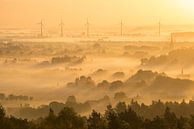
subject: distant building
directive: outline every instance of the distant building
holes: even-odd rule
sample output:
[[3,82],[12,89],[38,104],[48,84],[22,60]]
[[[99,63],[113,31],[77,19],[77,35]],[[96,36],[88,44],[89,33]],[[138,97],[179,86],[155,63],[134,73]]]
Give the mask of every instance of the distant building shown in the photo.
[[189,79],[190,78],[190,74],[185,74],[183,68],[181,71],[181,75],[180,73],[177,77],[181,79]]

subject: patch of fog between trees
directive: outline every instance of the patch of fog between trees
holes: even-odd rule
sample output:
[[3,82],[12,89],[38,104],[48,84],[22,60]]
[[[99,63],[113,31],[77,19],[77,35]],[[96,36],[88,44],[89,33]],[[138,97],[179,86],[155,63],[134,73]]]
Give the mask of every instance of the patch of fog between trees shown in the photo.
[[[156,100],[160,99],[166,101],[173,101],[171,100],[182,101],[184,97],[186,101],[187,100],[191,100],[193,96],[194,81],[172,78],[163,73],[159,73],[146,70],[140,70],[134,74],[126,80],[120,81],[117,80],[113,81],[107,81],[105,80],[99,83],[97,83],[90,77],[81,76],[81,77],[75,79],[75,81],[70,82],[65,86],[57,90],[50,92],[50,94],[62,96],[65,98],[60,101],[52,101],[48,106],[48,103],[37,108],[38,109],[34,108],[29,105],[25,105],[19,109],[16,108],[15,111],[24,109],[33,110],[40,110],[46,106],[48,108],[49,105],[62,106],[62,107],[69,106],[75,108],[78,112],[82,114],[86,114],[93,109],[97,110],[97,111],[101,112],[105,109],[107,105],[111,104],[114,105],[120,101],[125,101],[123,102],[129,103],[133,100],[150,104],[152,100]],[[13,113],[13,107],[8,110]],[[66,98],[68,98],[66,102]]]

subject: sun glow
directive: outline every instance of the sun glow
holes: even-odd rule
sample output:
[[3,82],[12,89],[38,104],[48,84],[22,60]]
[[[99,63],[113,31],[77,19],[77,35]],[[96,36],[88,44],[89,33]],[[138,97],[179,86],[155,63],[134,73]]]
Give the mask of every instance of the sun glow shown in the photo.
[[[177,0],[177,2],[181,8],[182,8],[187,11],[188,11],[194,11],[194,0]],[[194,12],[192,12],[192,13],[193,13]]]
[[24,27],[29,28],[29,26],[33,28],[38,27],[33,23],[37,23],[40,19],[44,19],[47,24],[47,27],[52,27],[56,25],[57,20],[63,18],[68,27],[72,28],[82,27],[85,22],[85,19],[89,18],[94,25],[101,26],[112,25],[115,21],[119,21],[122,19],[129,25],[142,25],[153,24],[157,19],[161,18],[165,24],[194,24],[194,0],[57,0],[55,1],[49,0],[0,0],[0,28],[8,27],[19,27],[23,28]]

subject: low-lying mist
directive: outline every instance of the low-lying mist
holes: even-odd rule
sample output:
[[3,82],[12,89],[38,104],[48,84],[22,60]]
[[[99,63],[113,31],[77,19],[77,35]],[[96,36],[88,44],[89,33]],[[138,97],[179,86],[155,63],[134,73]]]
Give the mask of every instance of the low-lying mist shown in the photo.
[[22,96],[28,96],[34,99],[7,99],[9,98],[0,99],[0,103],[7,108],[9,113],[17,116],[30,117],[25,111],[23,115],[21,109],[26,108],[31,108],[28,110],[39,110],[34,117],[39,116],[44,108],[47,108],[58,105],[60,107],[69,106],[75,108],[76,111],[82,114],[86,114],[93,109],[102,112],[108,104],[114,105],[120,101],[128,103],[134,100],[148,104],[149,104],[154,100],[173,101],[192,100],[194,94],[193,92],[194,84],[193,80],[194,70],[192,65],[194,57],[192,43],[176,44],[176,48],[172,50],[167,48],[168,42],[118,42],[91,41],[67,43],[66,42],[54,43],[44,41],[40,42],[24,42],[12,41],[9,43],[0,43],[0,93],[7,95]]

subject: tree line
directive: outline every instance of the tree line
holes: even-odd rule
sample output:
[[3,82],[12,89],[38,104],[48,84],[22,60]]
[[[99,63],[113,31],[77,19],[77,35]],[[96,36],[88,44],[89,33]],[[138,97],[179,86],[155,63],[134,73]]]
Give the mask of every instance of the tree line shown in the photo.
[[7,96],[3,93],[0,93],[0,100],[18,100],[25,101],[29,101],[33,100],[33,97],[24,95],[15,95],[11,94]]
[[104,113],[100,113],[95,111],[95,110],[92,111],[89,116],[82,116],[76,113],[73,108],[68,107],[64,107],[57,115],[53,110],[54,109],[50,109],[47,116],[46,117],[33,120],[30,121],[26,119],[22,119],[11,116],[7,116],[5,110],[1,105],[0,108],[0,129],[194,129],[194,115],[190,114],[191,115],[187,117],[181,116],[177,116],[174,112],[173,113],[169,107],[166,107],[162,115],[156,115],[155,117],[151,118],[146,118],[140,115],[134,111],[132,105],[127,105],[127,104],[123,102],[119,102],[114,108],[110,105],[108,105]]

